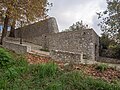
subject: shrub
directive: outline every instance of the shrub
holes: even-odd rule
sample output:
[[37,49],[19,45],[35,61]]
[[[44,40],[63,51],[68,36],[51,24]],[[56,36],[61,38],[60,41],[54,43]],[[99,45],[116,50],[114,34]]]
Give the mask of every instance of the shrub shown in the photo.
[[109,50],[111,50],[112,54],[113,52],[112,57],[116,58],[120,58],[120,45],[118,44],[110,46],[109,45]]
[[110,45],[108,49],[102,49],[100,53],[101,56],[111,58],[115,58],[120,59],[120,45]]
[[0,48],[0,67],[3,68],[10,67],[13,62],[13,59],[11,54],[4,49],[2,48]]
[[100,64],[96,66],[96,70],[98,70],[102,72],[106,70],[107,70],[108,66],[105,64]]

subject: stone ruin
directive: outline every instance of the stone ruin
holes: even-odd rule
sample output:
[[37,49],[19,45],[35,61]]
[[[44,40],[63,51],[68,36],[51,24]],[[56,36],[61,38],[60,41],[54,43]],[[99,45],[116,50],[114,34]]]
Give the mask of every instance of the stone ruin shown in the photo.
[[[16,29],[15,32],[15,38],[19,38],[22,37],[22,38],[25,42],[29,42],[43,47],[41,48],[44,50],[48,50],[50,51],[50,55],[52,59],[60,61],[68,62],[81,63],[94,63],[97,59],[98,61],[99,55],[99,37],[95,32],[93,29],[79,30],[75,31],[63,32],[59,32],[56,20],[55,18],[51,17],[51,18],[44,20],[40,22],[35,23],[31,25],[26,26],[21,28]],[[8,44],[6,43],[3,45],[5,46]],[[10,47],[9,44],[7,47],[11,48]],[[16,47],[15,51],[17,49]]]

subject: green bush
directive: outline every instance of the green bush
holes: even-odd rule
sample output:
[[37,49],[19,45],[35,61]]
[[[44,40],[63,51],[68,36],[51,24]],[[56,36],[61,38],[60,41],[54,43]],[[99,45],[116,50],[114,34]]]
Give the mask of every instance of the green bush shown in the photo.
[[120,59],[120,45],[109,45],[109,48],[105,49],[101,49],[100,55],[104,57],[113,58]]
[[110,55],[111,53],[111,57],[116,58],[120,58],[120,45],[118,44],[114,44],[116,45],[110,45],[108,50],[111,51]]
[[[20,90],[20,88],[18,89],[16,88],[19,87],[24,88],[22,87],[27,87],[25,83],[25,81],[26,80],[22,79],[23,78],[22,75],[25,74],[25,73],[28,69],[28,64],[25,59],[21,56],[17,56],[18,58],[13,57],[13,53],[10,52],[5,49],[1,48],[0,49],[0,90],[9,90],[7,89],[11,90],[15,89],[14,90]],[[25,86],[22,86],[20,84],[20,83],[23,83],[21,84]],[[14,54],[16,55],[15,52]]]
[[102,72],[106,70],[107,70],[108,66],[105,64],[100,64],[96,66],[96,70],[98,70]]
[[9,67],[13,64],[13,59],[11,54],[4,49],[2,48],[0,48],[0,68],[4,68]]

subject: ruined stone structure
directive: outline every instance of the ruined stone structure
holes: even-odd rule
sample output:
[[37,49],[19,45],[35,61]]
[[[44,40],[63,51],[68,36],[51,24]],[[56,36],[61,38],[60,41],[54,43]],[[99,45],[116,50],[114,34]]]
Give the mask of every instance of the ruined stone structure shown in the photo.
[[31,42],[35,44],[42,45],[42,40],[43,42],[42,37],[44,34],[50,34],[59,32],[58,27],[56,21],[56,19],[52,17],[52,18],[47,19],[40,22],[35,23],[21,28],[16,29],[15,32],[16,30],[15,34],[15,38],[18,38],[23,37],[21,38],[28,42]]
[[[46,40],[48,47],[52,53],[51,54],[52,57],[57,60],[65,60],[69,61],[67,60],[69,57],[70,62],[71,61],[77,60],[79,62],[76,63],[81,62],[83,61],[81,60],[86,60],[91,63],[91,59],[92,61],[92,62],[98,59],[99,57],[99,38],[97,34],[95,33],[93,29],[87,29],[85,30],[71,31],[67,32],[63,32],[55,34],[48,35]],[[79,59],[79,61],[78,60]]]
[[31,42],[38,45],[42,46],[43,49],[48,49],[50,52],[50,54],[53,59],[67,62],[71,62],[70,61],[78,63],[85,63],[87,62],[92,63],[99,58],[99,37],[95,32],[93,29],[79,30],[77,31],[61,32],[58,31],[58,27],[55,18],[49,18],[49,19],[26,26],[25,27],[16,29],[15,37],[18,38],[20,38],[21,32],[22,30],[22,39],[23,37],[24,41]]

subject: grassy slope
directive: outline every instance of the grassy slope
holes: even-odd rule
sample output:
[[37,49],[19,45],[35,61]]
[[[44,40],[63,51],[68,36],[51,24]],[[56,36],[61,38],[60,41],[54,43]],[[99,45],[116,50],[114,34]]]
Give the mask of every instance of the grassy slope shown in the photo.
[[118,83],[109,83],[102,80],[96,80],[91,77],[85,75],[80,71],[71,71],[73,72],[61,71],[59,70],[56,64],[52,63],[42,64],[34,65],[30,65],[26,62],[25,58],[21,57],[21,56],[14,58],[13,57],[9,52],[5,50],[0,48],[0,90],[120,90],[120,84]]

